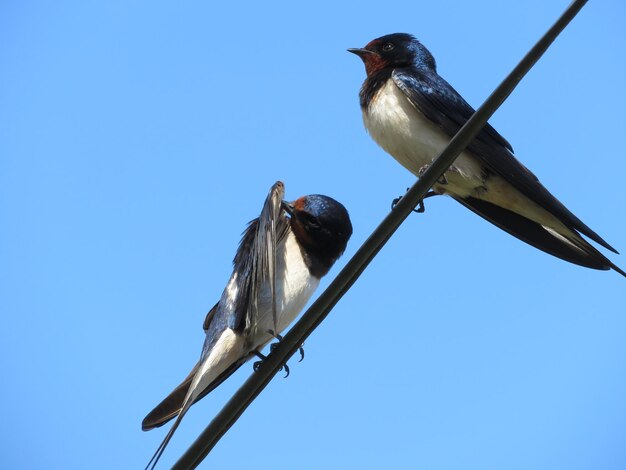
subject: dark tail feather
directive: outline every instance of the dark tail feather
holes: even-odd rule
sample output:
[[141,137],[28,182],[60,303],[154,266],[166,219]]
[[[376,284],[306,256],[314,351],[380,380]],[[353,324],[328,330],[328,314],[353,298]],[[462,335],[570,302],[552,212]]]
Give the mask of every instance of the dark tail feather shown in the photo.
[[[609,244],[595,232],[585,225],[580,220],[576,218],[577,221],[581,223],[580,227],[585,229],[583,230],[579,230],[577,225],[576,229],[585,235],[605,248],[611,251],[616,254],[619,254],[619,252]],[[615,269],[618,271],[620,269]]]
[[[160,403],[151,411],[147,415],[142,422],[142,430],[147,431],[161,426],[179,414],[182,407],[190,385],[197,370],[200,363],[197,363],[187,377]],[[213,382],[194,400],[194,403],[201,399],[217,387],[241,366],[247,359],[244,359],[234,364],[224,372]]]
[[147,431],[161,426],[177,415],[181,409],[191,383],[200,363],[197,363],[187,377],[164,399],[151,411],[147,415],[142,422],[142,430]]
[[244,363],[247,359],[242,359],[225,371],[201,393],[194,399],[188,398],[190,386],[196,373],[200,363],[196,364],[190,373],[180,385],[175,389],[158,405],[145,417],[142,423],[142,430],[146,431],[161,426],[173,418],[177,417],[174,423],[146,466],[146,470],[153,470],[158,462],[185,414],[193,404],[201,399],[218,386]]
[[569,262],[593,269],[604,270],[612,269],[626,277],[626,273],[618,267],[580,236],[572,237],[563,236],[569,240],[571,244],[560,239],[547,230],[541,225],[513,212],[485,201],[470,197],[465,198],[455,197],[455,199],[469,209],[510,234],[531,245],[545,252]]
[[559,206],[560,212],[552,214],[558,218],[569,228],[581,233],[605,248],[619,255],[619,252],[609,244],[599,235],[584,223],[570,211],[559,201],[555,199]]
[[165,450],[173,435],[192,403],[188,402],[187,403],[183,402],[182,408],[179,410],[177,418],[160,445],[157,449],[144,470],[154,470],[158,462]]

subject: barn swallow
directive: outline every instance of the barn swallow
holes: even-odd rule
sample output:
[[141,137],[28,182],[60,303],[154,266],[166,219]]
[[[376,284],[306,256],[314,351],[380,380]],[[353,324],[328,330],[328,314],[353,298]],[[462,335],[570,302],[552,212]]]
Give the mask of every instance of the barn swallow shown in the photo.
[[[363,48],[347,49],[361,58],[365,66],[367,77],[360,90],[360,102],[365,127],[374,140],[400,163],[419,178],[475,111],[450,84],[437,74],[434,56],[410,34],[396,33],[374,39]],[[572,213],[547,190],[529,170],[514,157],[511,145],[488,123],[483,128],[432,189],[431,194],[447,194],[480,216],[521,240],[541,250],[570,262],[590,268],[604,270],[613,269],[626,277],[624,272],[584,239],[581,234],[616,253],[613,248]]]
[[317,287],[321,277],[325,275],[344,251],[352,232],[352,225],[347,211],[344,206],[332,198],[321,195],[304,196],[291,203],[283,202],[284,188],[283,182],[277,182],[272,187],[266,199],[260,216],[249,224],[244,233],[233,262],[233,273],[219,301],[207,314],[203,326],[206,336],[199,361],[180,385],[147,415],[142,423],[142,429],[146,431],[160,426],[177,416],[176,420],[147,466],[154,467],[190,406],[208,394],[253,356],[258,355],[264,346],[288,326],[298,315]]

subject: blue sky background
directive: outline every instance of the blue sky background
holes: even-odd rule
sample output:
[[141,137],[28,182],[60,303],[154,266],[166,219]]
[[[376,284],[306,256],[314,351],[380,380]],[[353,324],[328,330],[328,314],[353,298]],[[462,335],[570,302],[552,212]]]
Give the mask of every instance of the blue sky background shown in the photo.
[[[365,74],[360,60],[344,51],[390,32],[412,32],[437,58],[440,73],[474,106],[478,106],[567,6],[567,1],[316,2],[312,3],[160,2],[136,1],[95,2],[3,2],[0,8],[0,294],[3,324],[0,333],[3,415],[0,468],[94,469],[143,468],[167,430],[140,431],[142,417],[187,374],[201,352],[203,316],[218,298],[231,272],[231,261],[245,224],[258,214],[268,189],[278,178],[285,181],[288,199],[315,192],[333,196],[349,208],[355,231],[346,253],[323,283],[324,287],[388,212],[390,202],[415,179],[373,143],[362,126],[357,94]],[[565,469],[624,469],[626,465],[626,280],[615,273],[587,270],[548,256],[505,234],[447,198],[429,199],[426,214],[410,217],[328,318],[306,343],[306,360],[291,364],[291,377],[275,379],[211,453],[201,468],[282,468]],[[626,162],[623,145],[626,122],[626,5],[618,0],[590,2],[490,121],[512,143],[517,155],[558,198],[617,249],[626,252]],[[224,385],[191,409],[164,455],[161,468],[173,464],[252,370],[246,365]],[[626,258],[610,255],[624,269]]]

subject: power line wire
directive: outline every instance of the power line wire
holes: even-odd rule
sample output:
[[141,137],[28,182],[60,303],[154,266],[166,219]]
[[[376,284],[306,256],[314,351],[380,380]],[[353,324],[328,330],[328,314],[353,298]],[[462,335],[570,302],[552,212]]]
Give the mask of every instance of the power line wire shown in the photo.
[[172,470],[192,469],[197,467],[221,438],[267,385],[281,367],[297,350],[360,276],[363,271],[431,187],[443,174],[466,147],[526,74],[587,2],[587,0],[574,0],[561,16],[509,74],[460,130],[422,176],[409,190],[358,250],[328,287],[283,338],[276,349],[271,352],[258,370],[250,376],[188,449],[173,466]]

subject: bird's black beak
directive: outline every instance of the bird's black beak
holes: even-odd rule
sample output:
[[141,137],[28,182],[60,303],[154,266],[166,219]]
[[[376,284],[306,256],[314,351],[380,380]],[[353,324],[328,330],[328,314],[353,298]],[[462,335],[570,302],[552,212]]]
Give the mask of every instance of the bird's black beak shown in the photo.
[[294,208],[292,203],[288,203],[284,201],[281,201],[281,205],[282,207],[289,216],[292,216],[294,211]]
[[350,48],[346,50],[362,58],[367,55],[370,54],[378,55],[377,53],[363,48]]

